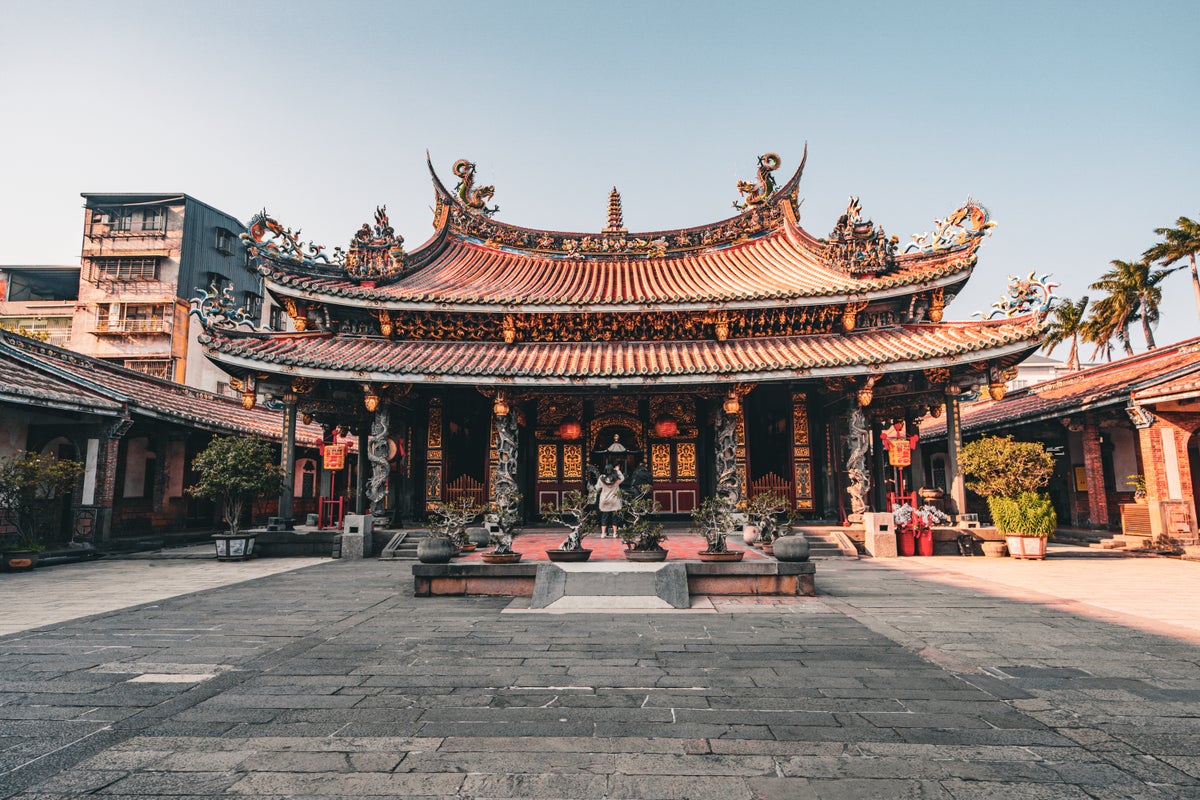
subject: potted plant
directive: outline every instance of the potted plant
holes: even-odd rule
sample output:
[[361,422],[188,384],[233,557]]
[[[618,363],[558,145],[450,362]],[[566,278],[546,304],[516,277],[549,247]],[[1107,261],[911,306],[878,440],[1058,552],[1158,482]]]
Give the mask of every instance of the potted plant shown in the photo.
[[6,570],[30,570],[37,564],[38,554],[45,549],[45,539],[54,520],[53,505],[64,495],[73,491],[76,481],[82,473],[82,464],[74,460],[59,459],[52,455],[40,455],[30,452],[23,452],[0,461],[0,508],[11,530],[3,536],[3,563]]
[[241,519],[247,504],[260,497],[280,492],[283,474],[278,464],[272,445],[266,441],[247,437],[230,436],[214,438],[193,460],[192,466],[198,477],[197,482],[185,490],[194,497],[220,499],[228,532],[213,535],[218,560],[230,561],[248,559],[252,554],[256,536],[241,531]]
[[1147,494],[1146,481],[1144,475],[1140,474],[1127,475],[1126,485],[1133,489],[1133,498],[1135,503],[1140,504],[1147,504]]
[[465,540],[465,528],[479,515],[480,509],[472,498],[465,497],[453,502],[430,504],[430,514],[427,520],[428,528],[428,535],[418,543],[417,556],[422,563],[446,563],[450,561],[461,542]]
[[1004,534],[1010,555],[1015,558],[1038,560],[1045,559],[1046,543],[1055,530],[1057,521],[1056,514],[1049,496],[1043,493],[1023,492],[1015,498],[989,497],[988,502],[994,522],[999,532]]
[[779,516],[787,511],[788,505],[787,499],[773,490],[755,495],[747,505],[746,512],[752,526],[757,529],[757,538],[746,543],[759,543],[767,553],[780,534]]
[[545,551],[550,561],[587,561],[593,551],[582,547],[582,540],[595,529],[595,516],[588,508],[587,497],[576,489],[562,494],[561,501],[557,506],[546,504],[542,506],[541,513],[549,522],[567,527],[568,535],[558,549],[550,549]]
[[1005,536],[1009,554],[1016,558],[1042,559],[1045,555],[1046,543],[1056,527],[1057,519],[1049,496],[1039,491],[1048,484],[1054,465],[1054,459],[1040,442],[1017,442],[1011,437],[990,436],[966,444],[960,452],[960,469],[968,479],[966,486],[977,494],[986,498],[993,522],[999,532]]
[[730,503],[723,498],[713,497],[706,497],[698,507],[691,512],[693,527],[698,529],[705,538],[707,545],[706,550],[700,551],[699,556],[702,561],[741,561],[745,553],[741,551],[732,551],[728,549],[726,537],[733,527],[734,510]]
[[645,494],[628,500],[624,506],[626,524],[621,531],[621,536],[626,546],[625,557],[628,561],[643,562],[664,561],[669,553],[660,543],[667,538],[663,533],[663,525],[650,519],[650,515],[658,513],[661,509],[657,501]]
[[493,530],[489,534],[489,543],[494,546],[492,551],[483,553],[481,557],[485,563],[515,563],[521,561],[521,554],[512,550],[514,528],[519,518],[519,504],[521,496],[517,491],[498,495],[495,502],[490,507],[490,512],[485,520]]

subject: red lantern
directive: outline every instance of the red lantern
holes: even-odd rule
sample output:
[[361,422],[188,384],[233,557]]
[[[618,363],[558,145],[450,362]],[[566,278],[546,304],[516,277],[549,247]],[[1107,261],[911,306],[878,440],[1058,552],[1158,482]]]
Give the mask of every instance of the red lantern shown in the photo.
[[658,418],[654,424],[654,431],[656,436],[660,438],[671,438],[677,435],[679,430],[678,425],[674,419],[666,414]]
[[558,433],[561,439],[572,441],[579,439],[582,435],[582,431],[580,423],[575,421],[565,421],[559,425]]

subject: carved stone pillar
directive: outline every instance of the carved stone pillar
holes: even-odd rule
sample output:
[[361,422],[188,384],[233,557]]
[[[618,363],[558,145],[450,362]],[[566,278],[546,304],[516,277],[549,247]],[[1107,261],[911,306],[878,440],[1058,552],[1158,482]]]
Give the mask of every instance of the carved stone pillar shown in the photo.
[[852,523],[862,523],[864,514],[869,510],[868,501],[871,484],[868,457],[870,446],[870,428],[862,408],[854,403],[847,417],[847,472],[849,483],[846,490],[850,500],[850,513],[847,519]]
[[960,388],[956,387],[948,387],[945,396],[947,435],[947,481],[949,485],[952,514],[966,514],[966,493],[964,479],[959,468],[959,451],[962,445],[961,415],[959,401]]
[[364,420],[360,422],[357,434],[356,484],[355,501],[355,513],[361,515],[368,513],[368,481],[369,463],[368,459],[369,443],[371,432],[371,421]]
[[385,404],[381,403],[373,414],[367,447],[367,457],[372,468],[366,492],[370,505],[370,513],[375,516],[383,514],[387,496],[387,486],[390,469],[388,459],[389,443],[388,439],[390,419],[390,408]]
[[281,454],[281,468],[283,473],[282,486],[278,506],[278,516],[287,524],[293,520],[293,502],[295,482],[295,447],[297,410],[296,395],[289,392],[283,396],[283,406]]
[[496,450],[495,455],[495,464],[492,480],[492,498],[510,497],[518,491],[516,476],[518,467],[518,429],[515,410],[510,410],[506,415],[494,415],[494,426]]
[[737,464],[738,444],[738,427],[739,415],[719,411],[717,420],[715,448],[716,496],[733,506],[741,499],[741,481]]

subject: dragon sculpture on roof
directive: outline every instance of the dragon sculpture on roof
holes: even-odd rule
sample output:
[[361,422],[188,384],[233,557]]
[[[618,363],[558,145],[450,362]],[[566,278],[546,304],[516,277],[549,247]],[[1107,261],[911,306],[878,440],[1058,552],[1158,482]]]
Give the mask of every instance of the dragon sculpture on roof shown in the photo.
[[453,172],[460,180],[454,190],[465,206],[489,217],[500,211],[498,205],[489,208],[486,203],[493,198],[495,190],[494,186],[486,185],[474,189],[475,164],[465,159],[459,159],[453,166]]
[[935,219],[934,231],[912,236],[913,241],[907,245],[906,252],[916,251],[929,253],[967,246],[977,248],[981,241],[996,225],[986,207],[969,198],[965,204],[944,219]]
[[733,201],[733,207],[740,211],[755,208],[764,204],[775,191],[776,185],[772,173],[779,168],[782,162],[780,156],[775,153],[766,153],[758,157],[758,179],[757,183],[750,181],[738,181],[737,186],[738,191],[744,198],[743,202]]
[[999,317],[1009,318],[1034,312],[1039,320],[1045,317],[1058,299],[1054,294],[1054,290],[1060,284],[1049,282],[1050,275],[1046,274],[1037,279],[1033,271],[1025,279],[1010,275],[1007,290],[998,301],[992,304],[992,310],[988,312],[976,312],[975,316],[979,316],[989,320]]
[[286,228],[263,209],[252,217],[247,227],[247,232],[239,235],[253,258],[268,257],[298,263],[308,266],[341,264],[344,256],[340,248],[335,248],[333,258],[324,252],[325,247],[311,242],[305,244],[300,241],[301,233],[299,229],[293,232],[290,228]]

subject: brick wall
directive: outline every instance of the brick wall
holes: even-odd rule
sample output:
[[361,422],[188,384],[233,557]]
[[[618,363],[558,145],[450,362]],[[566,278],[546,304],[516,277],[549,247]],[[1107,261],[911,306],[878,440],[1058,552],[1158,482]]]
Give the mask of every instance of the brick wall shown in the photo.
[[1092,527],[1107,528],[1109,524],[1109,505],[1108,490],[1105,482],[1101,450],[1100,429],[1094,416],[1089,415],[1085,420],[1082,441],[1084,464],[1087,476],[1087,488],[1086,501],[1088,522]]

